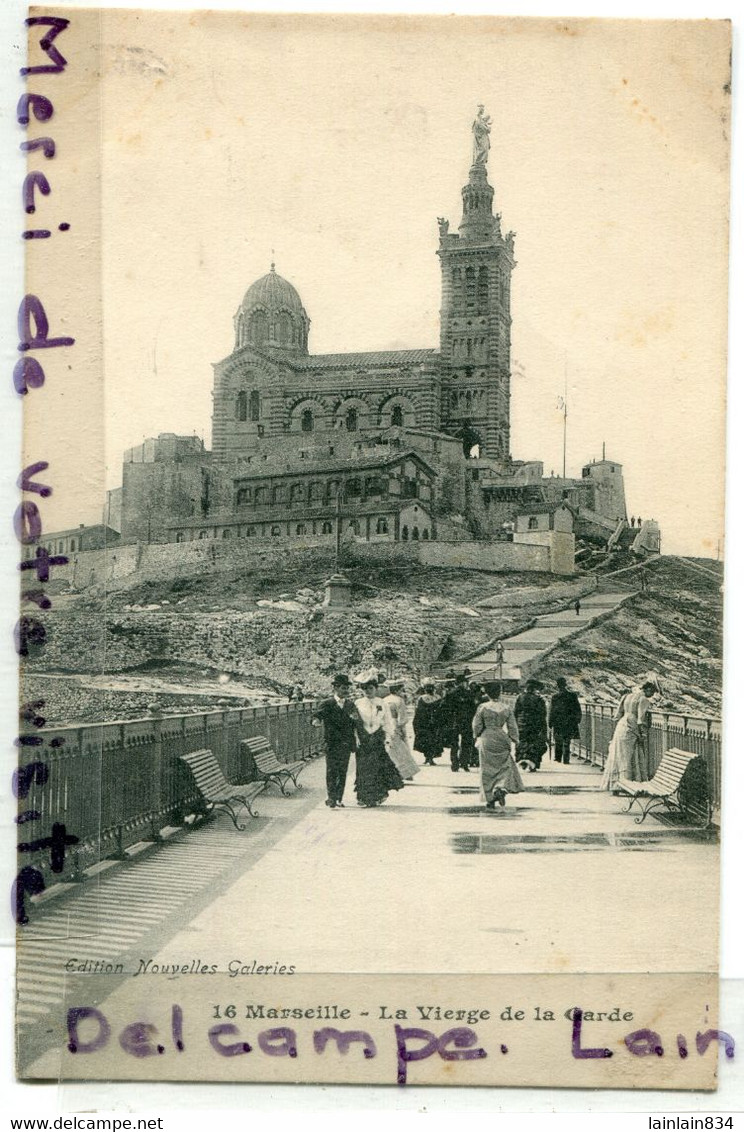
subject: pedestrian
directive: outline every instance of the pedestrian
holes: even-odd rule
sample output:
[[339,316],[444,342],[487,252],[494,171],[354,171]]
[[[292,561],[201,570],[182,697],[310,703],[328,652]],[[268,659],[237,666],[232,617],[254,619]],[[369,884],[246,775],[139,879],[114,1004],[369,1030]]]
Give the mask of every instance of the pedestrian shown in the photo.
[[574,606],[575,610],[576,616],[579,616],[581,611],[581,606],[580,599],[577,598],[577,599]]
[[481,779],[481,798],[489,809],[494,809],[497,804],[504,807],[506,803],[506,794],[519,792],[524,788],[522,780],[512,754],[512,746],[516,747],[520,737],[513,711],[501,702],[502,687],[500,682],[490,682],[484,685],[487,701],[479,705],[473,719],[473,736],[480,755]]
[[548,724],[553,733],[555,752],[555,761],[566,764],[570,763],[570,752],[571,740],[579,737],[579,726],[582,716],[582,711],[577,694],[567,688],[567,683],[564,677],[558,677],[556,681],[558,692],[554,694],[551,700]]
[[642,524],[642,520],[640,516],[638,516],[637,519],[637,524],[638,528],[640,528]]
[[403,789],[403,780],[387,753],[385,741],[385,727],[386,713],[382,700],[377,696],[378,676],[376,670],[370,669],[356,676],[355,681],[360,687],[361,695],[354,705],[360,719],[357,729],[357,751],[356,755],[357,769],[356,788],[358,805],[367,808],[377,807],[386,800],[390,791]]
[[648,738],[651,721],[651,698],[660,691],[659,679],[649,677],[621,698],[614,719],[616,724],[609,747],[608,754],[600,789],[614,791],[619,780],[644,781],[650,777],[648,763]]
[[386,712],[386,720],[385,724],[387,752],[402,778],[406,781],[411,780],[419,771],[419,765],[413,757],[407,737],[407,708],[402,694],[405,684],[403,679],[391,678],[386,682],[387,692],[382,701]]
[[450,750],[451,768],[455,773],[461,770],[468,772],[470,768],[477,765],[477,753],[473,739],[472,728],[473,719],[479,700],[468,683],[466,673],[460,673],[455,677],[453,690],[449,693],[449,708],[447,721],[449,729],[447,744]]
[[431,680],[425,680],[422,685],[422,690],[415,709],[413,721],[414,739],[414,749],[424,755],[425,765],[433,765],[435,759],[441,756],[444,745],[442,741],[442,702],[440,697],[435,694],[435,683]]
[[350,757],[356,748],[359,717],[353,701],[349,695],[351,684],[347,675],[339,673],[332,679],[332,696],[322,701],[313,715],[311,722],[316,727],[323,726],[326,752],[326,778],[327,794],[326,805],[330,808],[344,807],[343,799]]
[[524,691],[517,696],[514,708],[514,713],[519,733],[519,745],[517,749],[517,762],[521,769],[533,772],[540,768],[543,756],[548,747],[547,736],[547,712],[545,702],[539,692],[541,686],[536,679],[528,679]]
[[631,528],[635,526],[635,517],[633,516],[631,516],[630,523]]

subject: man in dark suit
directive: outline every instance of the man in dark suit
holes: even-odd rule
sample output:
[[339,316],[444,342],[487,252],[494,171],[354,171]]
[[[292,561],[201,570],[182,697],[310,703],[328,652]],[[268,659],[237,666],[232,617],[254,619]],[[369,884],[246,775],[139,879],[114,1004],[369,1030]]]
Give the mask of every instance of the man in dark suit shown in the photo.
[[551,700],[548,724],[553,731],[555,747],[555,761],[568,764],[570,760],[570,751],[571,739],[579,737],[579,726],[582,716],[582,711],[578,696],[575,692],[568,689],[565,678],[559,676],[556,681],[558,691]]
[[331,808],[343,807],[343,796],[351,753],[356,749],[356,728],[358,716],[354,703],[348,696],[350,682],[347,676],[338,673],[332,681],[333,696],[321,702],[312,719],[313,726],[324,726],[326,757],[327,806]]
[[449,731],[447,742],[450,748],[452,770],[456,772],[461,769],[467,771],[478,764],[478,756],[474,743],[472,729],[473,719],[478,702],[472,688],[468,685],[466,673],[461,673],[454,677],[454,684],[451,690],[446,694],[444,702],[448,709],[447,720]]

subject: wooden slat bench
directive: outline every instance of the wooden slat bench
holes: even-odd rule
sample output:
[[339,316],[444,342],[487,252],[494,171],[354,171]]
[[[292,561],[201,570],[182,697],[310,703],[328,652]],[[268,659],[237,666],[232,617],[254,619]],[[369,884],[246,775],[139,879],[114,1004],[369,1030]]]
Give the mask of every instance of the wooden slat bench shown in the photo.
[[307,760],[303,759],[286,764],[279,762],[276,754],[269,742],[263,735],[242,740],[240,745],[253,759],[259,773],[266,784],[273,782],[280,787],[283,794],[287,794],[286,785],[290,780],[297,789],[300,785],[298,779],[300,773],[307,766]]
[[[625,812],[629,812],[637,801],[641,814],[634,819],[637,824],[642,823],[647,815],[656,807],[675,808],[682,813],[692,810],[684,791],[683,781],[688,774],[691,764],[702,757],[695,753],[671,747],[663,755],[660,763],[652,779],[640,782],[627,779],[619,779],[614,791],[630,798]],[[699,812],[700,806],[695,805],[695,813]]]
[[258,816],[251,806],[255,797],[266,789],[265,780],[242,784],[231,784],[225,777],[213,752],[208,749],[201,749],[179,756],[188,767],[203,798],[210,808],[220,807],[226,810],[238,830],[243,831],[246,827],[240,824],[237,817],[238,810],[242,805],[253,818]]

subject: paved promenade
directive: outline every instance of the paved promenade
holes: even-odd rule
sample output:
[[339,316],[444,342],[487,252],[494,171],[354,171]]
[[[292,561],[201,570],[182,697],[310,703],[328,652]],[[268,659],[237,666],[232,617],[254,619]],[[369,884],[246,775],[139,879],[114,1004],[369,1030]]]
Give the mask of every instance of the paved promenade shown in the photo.
[[579,762],[566,767],[548,761],[541,772],[525,775],[525,792],[510,798],[506,811],[485,811],[478,798],[478,771],[455,774],[445,764],[426,768],[380,809],[358,809],[349,785],[345,809],[329,810],[324,804],[324,762],[318,759],[303,775],[304,788],[287,799],[271,789],[257,801],[261,816],[238,833],[223,815],[103,873],[49,904],[26,931],[19,968],[19,1027],[33,1031],[42,1054],[47,1017],[59,1014],[65,995],[68,959],[121,963],[123,974],[111,977],[111,992],[148,957],[159,963],[189,963],[195,955],[221,966],[242,957],[295,965],[304,972],[494,972],[644,971],[657,968],[661,952],[673,957],[672,969],[704,972],[712,965],[711,931],[690,930],[692,925],[717,924],[717,847],[704,832],[664,826],[651,817],[639,827],[617,799],[598,791],[599,772]]

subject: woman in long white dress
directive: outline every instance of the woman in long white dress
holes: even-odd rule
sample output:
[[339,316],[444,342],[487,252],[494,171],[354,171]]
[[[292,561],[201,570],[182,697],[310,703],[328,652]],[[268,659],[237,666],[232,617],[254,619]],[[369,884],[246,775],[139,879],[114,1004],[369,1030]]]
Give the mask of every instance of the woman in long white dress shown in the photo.
[[519,741],[519,733],[513,711],[501,702],[501,683],[494,682],[483,685],[488,700],[478,706],[473,721],[473,734],[480,757],[481,781],[481,798],[490,810],[497,805],[505,806],[506,794],[519,792],[525,788],[512,753]]
[[386,684],[387,692],[382,701],[386,711],[385,731],[387,752],[402,778],[407,781],[420,771],[419,765],[413,757],[407,738],[407,712],[405,702],[400,693],[405,685],[403,680],[388,680]]
[[375,670],[370,669],[355,677],[355,682],[359,685],[362,694],[355,704],[360,723],[357,732],[356,766],[357,772],[355,788],[359,805],[368,808],[379,806],[386,800],[390,791],[403,789],[403,780],[386,750],[385,719],[386,713],[382,700],[377,697],[378,676]]
[[621,698],[615,717],[616,725],[608,750],[608,756],[600,786],[601,790],[614,791],[619,780],[644,781],[648,775],[646,746],[651,709],[650,698],[659,690],[656,682],[646,681]]

